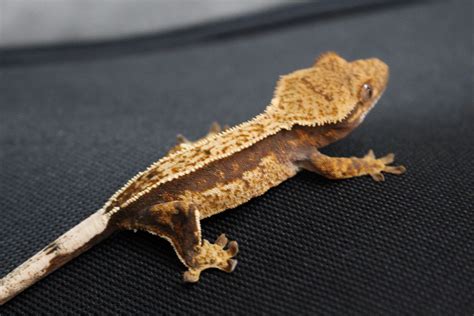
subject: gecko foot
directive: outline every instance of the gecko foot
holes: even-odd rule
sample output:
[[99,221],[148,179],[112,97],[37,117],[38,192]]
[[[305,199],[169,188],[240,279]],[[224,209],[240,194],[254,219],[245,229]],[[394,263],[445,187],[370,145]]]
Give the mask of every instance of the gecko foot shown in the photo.
[[222,128],[219,123],[215,122],[213,122],[210,127],[208,132],[206,136],[195,141],[191,141],[189,140],[184,136],[180,134],[177,135],[176,140],[176,145],[173,147],[168,151],[168,155],[190,147],[191,146],[195,143],[205,138],[219,133],[231,127],[228,126],[230,125],[224,125]]
[[187,139],[187,138],[180,134],[177,135],[177,146],[183,146],[192,145],[192,144],[201,140],[204,138],[220,133],[220,132],[229,128],[229,125],[224,125],[223,127],[218,123],[214,121],[211,125],[209,129],[207,135],[202,138],[195,141],[191,141]]
[[189,269],[189,270],[184,273],[183,278],[185,282],[198,282],[201,272],[210,268],[217,268],[226,272],[232,272],[235,268],[237,264],[237,259],[232,259],[238,252],[238,245],[236,241],[228,241],[227,237],[222,233],[216,240],[214,244],[213,244],[206,240],[204,240],[201,246],[197,249],[197,254],[194,256],[192,264]]
[[229,128],[230,128],[229,125],[224,125],[222,128],[221,125],[219,123],[214,121],[211,125],[211,126],[207,135],[208,136],[216,134]]
[[402,174],[406,172],[406,168],[402,165],[394,166],[390,166],[391,163],[393,163],[395,156],[393,153],[388,154],[380,158],[376,158],[374,154],[373,150],[369,150],[369,151],[363,158],[368,164],[368,173],[372,178],[374,180],[378,182],[386,180],[382,172],[398,175]]

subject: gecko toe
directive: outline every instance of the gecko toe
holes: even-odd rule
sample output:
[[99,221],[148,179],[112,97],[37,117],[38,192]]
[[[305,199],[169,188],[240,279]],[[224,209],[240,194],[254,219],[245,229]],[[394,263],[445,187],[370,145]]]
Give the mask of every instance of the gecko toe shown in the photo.
[[395,159],[395,155],[392,153],[390,153],[385,156],[378,159],[381,162],[385,164],[389,164],[393,163],[394,159]]
[[231,256],[235,256],[238,252],[239,251],[238,244],[236,241],[231,241],[228,245],[227,253]]
[[382,171],[393,174],[398,175],[402,174],[406,172],[406,168],[402,165],[398,165],[400,166],[385,166],[384,170]]
[[178,145],[183,144],[190,143],[190,142],[186,137],[181,134],[177,134],[176,138],[177,142]]
[[366,155],[365,154],[364,158],[372,159],[375,159],[375,155],[373,150],[371,148]]
[[229,273],[234,271],[237,265],[238,261],[235,259],[229,259],[228,261],[227,259],[227,263],[226,267],[222,268],[222,270]]
[[381,173],[371,173],[370,175],[374,181],[379,182],[381,182],[385,180],[385,178],[383,174]]
[[216,239],[215,244],[216,244],[222,247],[224,247],[228,242],[228,240],[225,234],[222,234]]
[[197,271],[189,270],[185,272],[184,271],[183,277],[183,281],[187,283],[195,283],[199,281],[200,273]]

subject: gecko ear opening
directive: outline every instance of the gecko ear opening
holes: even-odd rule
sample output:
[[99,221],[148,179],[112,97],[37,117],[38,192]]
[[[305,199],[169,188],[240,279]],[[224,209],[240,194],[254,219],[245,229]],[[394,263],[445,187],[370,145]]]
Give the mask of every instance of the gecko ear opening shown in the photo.
[[327,65],[331,67],[343,65],[347,63],[347,61],[341,57],[336,53],[332,51],[328,51],[328,52],[323,53],[315,59],[315,61],[313,65],[313,67]]

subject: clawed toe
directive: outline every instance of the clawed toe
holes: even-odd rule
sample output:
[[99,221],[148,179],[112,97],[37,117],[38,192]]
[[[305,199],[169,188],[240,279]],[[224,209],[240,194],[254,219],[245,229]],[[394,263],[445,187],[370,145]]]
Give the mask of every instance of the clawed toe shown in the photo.
[[395,156],[393,153],[390,153],[385,156],[378,159],[380,161],[385,164],[388,164],[393,163]]
[[219,123],[215,121],[211,124],[211,125],[209,129],[209,134],[213,134],[218,133],[221,131],[221,127]]
[[230,273],[234,271],[237,265],[238,261],[235,259],[229,259],[228,261],[227,259],[226,266],[222,268],[220,268],[224,271]]
[[398,175],[402,174],[406,172],[406,168],[402,165],[398,165],[400,166],[385,166],[384,170],[382,171],[393,174]]
[[189,270],[185,272],[184,271],[183,277],[183,281],[187,283],[195,283],[200,280],[199,279],[200,273],[196,271]]
[[238,253],[239,249],[238,248],[238,244],[236,241],[232,241],[228,242],[228,238],[224,235],[226,234],[222,234],[216,239],[215,244],[223,248],[227,246],[226,251],[230,256],[234,256]]
[[186,144],[191,143],[186,137],[181,134],[178,134],[176,137],[177,143],[178,145],[182,144]]
[[210,130],[209,128],[208,136],[213,135],[214,135],[229,128],[229,125],[224,125],[222,128],[221,125],[217,122],[213,122],[211,125]]
[[228,240],[226,236],[224,235],[226,234],[222,234],[216,239],[215,244],[216,244],[222,247],[223,247],[227,244]]
[[231,241],[228,245],[227,253],[232,256],[235,256],[238,252],[239,251],[238,244],[236,241]]
[[375,155],[373,150],[371,148],[365,156],[363,157],[367,159],[367,158],[370,159],[375,159]]
[[374,181],[379,182],[381,182],[385,180],[385,178],[383,174],[379,172],[375,173],[371,173],[370,175]]

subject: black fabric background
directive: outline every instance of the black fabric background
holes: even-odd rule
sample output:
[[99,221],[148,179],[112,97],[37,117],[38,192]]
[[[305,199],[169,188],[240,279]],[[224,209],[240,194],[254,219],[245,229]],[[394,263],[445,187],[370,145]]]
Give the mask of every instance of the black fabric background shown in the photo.
[[196,286],[181,283],[183,267],[166,241],[144,233],[118,233],[16,297],[0,309],[1,314],[49,313],[292,314],[457,314],[472,315],[474,308],[473,120],[472,1],[447,1],[395,6],[307,20],[302,23],[169,49],[126,54],[112,58],[96,58],[25,65],[5,65],[0,70],[0,155],[0,275],[4,275],[48,243],[102,206],[106,199],[128,179],[164,154],[174,143],[176,133],[182,133],[192,139],[203,135],[212,121],[236,125],[260,112],[269,101],[278,75],[310,65],[319,53],[331,49],[350,59],[377,56],[391,65],[391,79],[387,93],[366,119],[363,125],[347,138],[327,148],[324,152],[333,155],[363,155],[370,147],[379,155],[396,152],[396,161],[408,167],[406,176],[387,176],[385,183],[375,183],[368,177],[333,182],[306,171],[248,203],[203,222],[203,237],[214,240],[222,231],[240,243],[239,263],[234,274],[208,270]]

